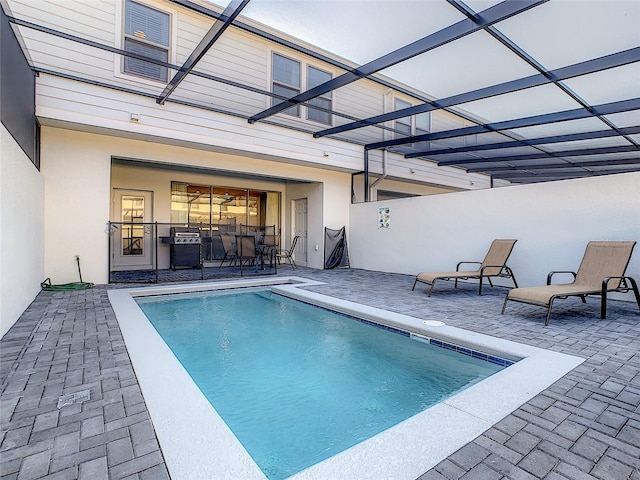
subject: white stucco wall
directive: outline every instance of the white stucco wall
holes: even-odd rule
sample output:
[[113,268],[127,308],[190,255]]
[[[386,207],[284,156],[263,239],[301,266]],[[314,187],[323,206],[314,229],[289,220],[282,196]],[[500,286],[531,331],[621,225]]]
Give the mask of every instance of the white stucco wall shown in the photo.
[[[550,270],[577,270],[588,240],[640,240],[640,172],[590,178],[462,192],[352,205],[350,209],[349,256],[352,267],[379,271],[416,274],[422,271],[454,271],[458,261],[481,261],[494,238],[514,238],[518,240],[508,263],[513,270],[520,286],[543,285]],[[637,245],[626,272],[640,281],[640,246]],[[390,229],[377,229],[378,207],[389,207],[391,211]]]
[[[154,221],[170,222],[170,180],[215,184],[215,170],[211,174],[177,171],[175,166],[186,165],[266,176],[259,180],[223,177],[219,183],[226,186],[251,187],[282,191],[283,216],[291,199],[309,197],[309,245],[322,244],[324,221],[327,226],[347,224],[350,195],[350,173],[335,171],[236,155],[48,127],[42,127],[42,171],[45,181],[45,273],[55,283],[78,282],[78,271],[75,256],[80,255],[83,281],[105,284],[108,280],[108,245],[107,222],[110,218],[111,188],[141,189],[154,192]],[[111,170],[111,157],[134,159],[170,164],[174,170],[116,166]],[[321,251],[310,250],[307,265],[314,268],[323,268],[323,256]],[[311,183],[285,183],[276,177]],[[286,230],[290,216],[281,220]]]
[[110,155],[107,148],[99,148],[106,142],[98,137],[55,128],[41,128],[41,171],[45,180],[45,257],[44,264],[45,276],[50,277],[53,285],[79,281],[79,273],[75,255],[79,255],[83,282],[104,283],[107,278],[107,246],[106,223],[109,217],[110,191],[109,187],[110,165]]
[[43,211],[44,183],[41,175],[2,124],[0,128],[0,191],[0,249],[0,338],[5,334],[40,291],[40,284],[44,279],[43,260],[44,256],[43,245],[44,238],[43,223]]

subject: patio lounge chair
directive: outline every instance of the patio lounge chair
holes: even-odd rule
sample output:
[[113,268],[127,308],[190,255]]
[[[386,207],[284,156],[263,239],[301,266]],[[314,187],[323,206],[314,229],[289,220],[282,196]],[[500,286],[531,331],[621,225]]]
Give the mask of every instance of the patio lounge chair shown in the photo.
[[[437,280],[455,280],[454,287],[457,288],[458,280],[475,279],[479,279],[479,295],[482,295],[483,278],[486,278],[491,286],[493,286],[491,279],[493,277],[511,278],[515,286],[518,286],[512,271],[506,264],[507,261],[517,240],[513,239],[496,239],[492,243],[483,261],[481,262],[473,262],[463,261],[458,263],[455,272],[422,272],[417,275],[412,289],[413,291],[418,282],[424,283],[430,285],[428,296],[430,296]],[[461,271],[459,267],[463,264],[479,264],[479,269],[471,271]]]
[[[579,296],[585,304],[587,295],[601,295],[601,319],[606,319],[606,304],[608,292],[626,292],[633,290],[637,303],[640,308],[640,295],[636,281],[632,278],[624,275],[636,241],[593,241],[588,243],[577,273],[569,271],[552,271],[547,275],[547,285],[512,289],[508,292],[503,305],[502,314],[504,314],[507,302],[514,301],[547,307],[545,326],[549,324],[552,305],[555,299],[564,299],[570,296]],[[566,273],[574,275],[574,282],[565,284],[551,284],[552,276],[558,273]]]

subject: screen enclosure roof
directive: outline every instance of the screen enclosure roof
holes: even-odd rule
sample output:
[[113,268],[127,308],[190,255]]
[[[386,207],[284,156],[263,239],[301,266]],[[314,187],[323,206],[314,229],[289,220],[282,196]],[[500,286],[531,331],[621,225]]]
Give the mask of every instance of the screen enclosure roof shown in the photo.
[[[227,78],[211,76],[207,79],[277,99],[267,102],[271,107],[248,114],[230,108],[228,113],[244,116],[249,123],[266,122],[306,131],[315,138],[329,137],[362,144],[367,151],[384,149],[441,166],[451,166],[518,183],[527,183],[640,171],[640,2],[636,0],[466,0],[277,0],[220,0],[214,4],[206,1],[166,0],[173,5],[195,11],[211,19],[211,27],[182,65],[175,65],[163,90],[151,93],[159,104],[170,101],[186,76],[198,74],[198,62],[205,57],[215,62],[215,45],[228,29],[237,28],[330,64],[341,72],[326,82],[289,97],[243,85]],[[321,100],[356,82],[373,82],[398,89],[411,99],[411,106],[372,117],[331,109],[332,126],[310,130],[309,122],[294,123],[283,111],[298,104],[322,111]],[[432,123],[406,136],[396,125],[442,110],[459,117],[458,128]],[[10,17],[15,28],[39,28],[32,24]],[[131,55],[112,48],[118,55]]]

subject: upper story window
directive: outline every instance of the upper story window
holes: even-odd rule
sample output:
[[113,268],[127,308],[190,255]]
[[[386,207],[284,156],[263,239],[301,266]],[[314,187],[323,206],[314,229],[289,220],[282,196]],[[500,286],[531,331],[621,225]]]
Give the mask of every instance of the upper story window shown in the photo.
[[[168,63],[169,59],[170,15],[131,0],[126,0],[125,7],[124,34],[124,50],[142,55]],[[168,75],[168,68],[131,57],[124,57],[123,72],[159,81],[166,82]]]
[[[395,121],[396,136],[397,138],[401,137],[426,134],[430,132],[430,112],[400,118]],[[396,98],[394,101],[394,110],[400,110],[411,107],[413,105],[406,101]]]
[[[308,66],[307,72],[307,89],[313,88],[330,80],[332,77],[331,73],[324,71],[312,66]],[[311,108],[307,108],[307,119],[320,123],[331,125],[332,121],[331,115],[328,111]],[[308,104],[328,110],[332,110],[332,96],[331,91],[309,101]]]
[[[306,88],[311,89],[332,79],[331,73],[307,64],[305,70],[301,62],[286,57],[277,53],[273,53],[272,70],[272,92],[288,98],[298,95],[301,91],[301,85],[306,84]],[[332,94],[329,92],[309,101],[309,105],[316,106],[324,110],[306,107],[306,119],[328,125],[332,125],[332,116],[327,110],[332,110]],[[301,117],[301,107],[297,105],[286,109],[282,113],[298,117]],[[283,101],[279,98],[272,98],[272,105],[276,105]]]
[[[398,137],[411,136],[412,132],[412,116],[398,118],[395,122],[396,136]],[[401,110],[413,106],[408,102],[396,98],[394,101],[394,110]]]
[[[301,69],[300,62],[293,60],[275,53],[273,54],[272,75],[272,92],[288,98],[300,94],[301,78]],[[286,114],[299,117],[300,115],[300,109],[297,105],[282,111]],[[283,101],[278,98],[272,97],[272,105],[277,105]]]

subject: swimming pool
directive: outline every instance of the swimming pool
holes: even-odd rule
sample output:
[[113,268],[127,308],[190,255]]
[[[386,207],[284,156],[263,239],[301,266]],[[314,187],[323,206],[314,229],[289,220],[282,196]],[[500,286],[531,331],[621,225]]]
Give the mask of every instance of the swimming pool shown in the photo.
[[426,337],[510,359],[522,359],[510,367],[360,443],[292,476],[295,480],[325,478],[360,478],[364,477],[414,479],[467,443],[581,363],[582,359],[455,328],[410,317],[306,291],[298,287],[318,283],[295,277],[281,278],[111,290],[109,297],[117,318],[168,468],[173,479],[221,478],[266,479],[264,474],[217,412],[210,404],[147,319],[134,300],[140,296],[193,291],[224,289],[269,284],[279,294]]
[[513,362],[469,351],[465,354],[397,329],[387,328],[282,296],[265,287],[144,297],[137,300],[144,313],[201,390],[269,479],[281,480],[369,438],[501,370]]

